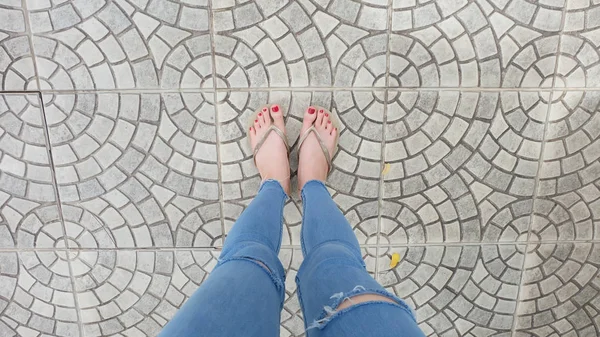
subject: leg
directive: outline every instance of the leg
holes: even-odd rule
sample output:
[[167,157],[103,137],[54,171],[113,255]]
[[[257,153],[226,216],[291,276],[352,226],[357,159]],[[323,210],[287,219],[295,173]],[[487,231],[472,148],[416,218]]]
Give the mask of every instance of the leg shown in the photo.
[[213,337],[232,337],[236,336],[271,337],[279,336],[279,320],[284,298],[284,270],[278,258],[278,253],[281,241],[283,207],[287,196],[278,181],[269,180],[263,184],[257,196],[239,218],[226,239],[218,264],[208,278],[178,312],[161,332],[160,337],[188,337],[192,336]]
[[306,183],[302,191],[304,214],[302,233],[302,246],[305,259],[298,273],[296,280],[308,336],[343,336],[347,337],[375,335],[379,337],[396,336],[415,337],[425,336],[418,327],[411,310],[404,302],[388,292],[369,275],[365,268],[358,243],[350,225],[334,203],[322,182],[314,180]]
[[[327,336],[342,336],[346,337],[371,336],[385,337],[389,336],[420,337],[425,336],[418,327],[411,309],[401,300],[388,292],[370,276],[366,270],[358,241],[350,225],[334,202],[322,181],[327,177],[328,164],[316,136],[312,135],[306,138],[301,150],[298,177],[302,192],[304,215],[302,227],[302,250],[305,258],[296,278],[301,306],[303,311],[308,337]],[[314,125],[329,153],[334,153],[337,129],[332,128],[327,111],[309,108],[304,117],[303,129],[305,130]]]
[[286,144],[277,133],[268,131],[272,123],[284,133],[284,123],[282,111],[276,104],[270,108],[264,107],[257,117],[249,131],[250,141],[253,149],[259,148],[255,152],[255,162],[264,181],[256,197],[238,219],[227,237],[218,263],[213,272],[162,331],[160,337],[188,337],[192,336],[217,337],[249,336],[254,337],[279,337],[279,321],[285,293],[284,280],[284,270],[278,257],[282,233],[283,209],[289,187],[289,166]]

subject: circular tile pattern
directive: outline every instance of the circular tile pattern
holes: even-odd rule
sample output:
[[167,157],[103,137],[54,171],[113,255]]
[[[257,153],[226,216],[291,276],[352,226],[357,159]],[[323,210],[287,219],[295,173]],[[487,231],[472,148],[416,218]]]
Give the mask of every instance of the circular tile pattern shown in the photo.
[[426,335],[438,335],[451,334],[464,335],[475,334],[480,328],[492,334],[506,333],[511,330],[521,272],[521,267],[524,256],[513,246],[483,246],[450,247],[434,246],[393,249],[402,256],[399,266],[389,271],[388,264],[391,258],[391,253],[386,254],[386,258],[380,260],[380,272],[379,279],[386,288],[405,300],[412,307],[416,309],[419,325]]
[[593,335],[598,333],[598,329],[593,322],[597,320],[600,307],[596,301],[598,290],[594,283],[597,278],[600,267],[600,248],[598,244],[582,243],[566,243],[562,244],[541,244],[527,257],[522,294],[523,301],[520,306],[517,329],[540,336],[550,336],[558,333],[577,336]]

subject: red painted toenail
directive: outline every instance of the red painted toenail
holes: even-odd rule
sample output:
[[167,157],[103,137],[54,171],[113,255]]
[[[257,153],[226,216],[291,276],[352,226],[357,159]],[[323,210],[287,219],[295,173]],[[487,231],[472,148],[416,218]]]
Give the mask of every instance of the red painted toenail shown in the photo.
[[256,119],[255,122],[258,123],[258,119]]
[[262,113],[259,113],[258,116],[262,116]]
[[325,110],[321,109],[320,108],[319,113],[323,113],[324,111]]
[[276,105],[272,107],[272,109],[274,112],[278,112],[279,111],[279,107]]
[[328,121],[328,124],[331,124],[331,121]]
[[326,112],[325,117],[329,117],[329,113],[328,115]]
[[316,111],[316,109],[311,107],[308,109],[308,113],[310,114],[314,114]]
[[263,110],[261,111],[266,112],[269,110],[266,108],[267,107],[263,108]]

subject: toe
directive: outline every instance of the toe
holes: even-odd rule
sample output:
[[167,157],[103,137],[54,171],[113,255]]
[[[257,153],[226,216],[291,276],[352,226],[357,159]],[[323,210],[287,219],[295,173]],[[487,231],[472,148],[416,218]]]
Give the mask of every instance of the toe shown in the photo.
[[[327,129],[329,125],[331,122],[329,118],[329,115],[327,111],[324,111],[322,114],[323,117],[322,118],[320,121],[321,122],[317,124],[317,128],[322,129]],[[319,120],[317,121],[318,123],[319,121]]]
[[283,131],[284,131],[285,127],[285,123],[284,121],[283,114],[280,107],[277,107],[277,111],[273,111],[273,109],[272,108],[270,113],[272,118],[273,118],[273,122],[275,125],[276,126]]
[[269,127],[271,124],[271,114],[269,109],[265,108],[262,113],[263,121],[263,126],[265,127]]
[[310,127],[311,125],[315,123],[315,119],[317,118],[317,111],[315,107],[309,106],[304,115],[304,128],[306,129]]
[[338,129],[335,127],[331,127],[330,130],[330,135],[333,136],[334,140],[335,138],[336,137],[338,133]]
[[321,125],[324,117],[325,113],[324,109],[318,109],[317,116],[317,120],[316,118],[315,124],[317,127]]
[[257,119],[255,119],[254,124],[254,128],[258,130],[259,129],[261,128],[261,117],[257,117]]

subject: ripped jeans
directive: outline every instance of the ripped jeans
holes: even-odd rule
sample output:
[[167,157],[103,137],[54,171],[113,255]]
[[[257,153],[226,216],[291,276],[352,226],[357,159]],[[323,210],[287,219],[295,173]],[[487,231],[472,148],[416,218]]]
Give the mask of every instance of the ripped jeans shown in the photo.
[[[301,242],[304,260],[295,279],[308,337],[361,337],[365,336],[392,337],[424,337],[410,308],[400,299],[386,291],[366,271],[358,241],[350,225],[332,199],[324,184],[318,181],[308,181],[303,188],[302,197],[304,206]],[[241,215],[227,237],[218,264],[210,275],[164,328],[159,337],[189,337],[193,336],[212,337],[279,337],[279,321],[285,294],[285,271],[278,257],[282,235],[283,209],[287,196],[279,183],[269,179],[263,183],[256,197]],[[352,303],[352,297],[365,294],[376,294],[392,300],[363,302],[337,310],[338,306],[345,301]]]

